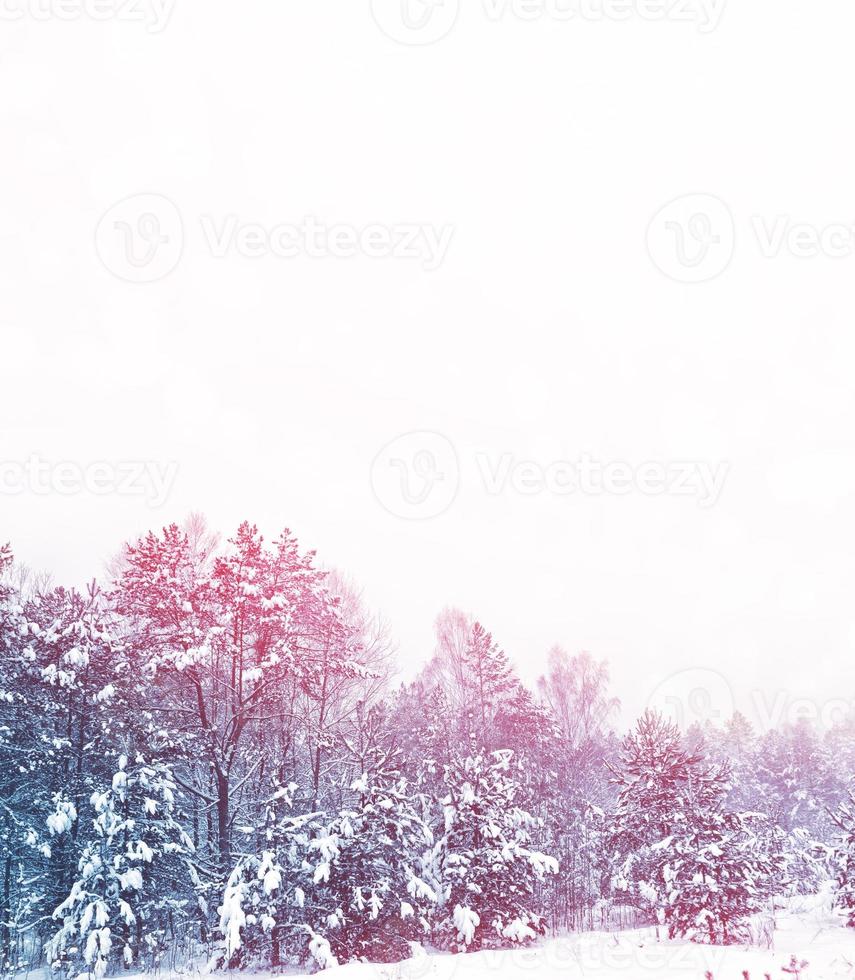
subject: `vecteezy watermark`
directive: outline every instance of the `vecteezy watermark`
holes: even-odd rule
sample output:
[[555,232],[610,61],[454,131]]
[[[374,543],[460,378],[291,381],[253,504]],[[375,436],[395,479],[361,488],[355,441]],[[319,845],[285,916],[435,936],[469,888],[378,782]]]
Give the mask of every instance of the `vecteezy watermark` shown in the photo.
[[521,495],[553,494],[559,496],[578,494],[589,496],[612,495],[621,496],[637,493],[647,496],[695,496],[702,507],[709,508],[717,503],[724,488],[730,467],[728,463],[646,461],[636,465],[623,461],[601,461],[585,453],[576,460],[558,460],[546,464],[530,460],[519,460],[509,452],[495,458],[480,452],[474,457],[485,488],[489,495],[498,495],[510,490]]
[[[656,711],[685,731],[694,724],[703,726],[709,723],[720,728],[733,717],[738,708],[749,725],[759,734],[806,722],[812,727],[827,731],[855,719],[855,697],[810,697],[781,688],[753,688],[749,690],[733,685],[720,671],[705,667],[695,667],[678,671],[663,679],[648,698],[647,708]],[[739,692],[738,705],[734,694],[735,690]]]
[[647,708],[658,712],[684,731],[694,724],[704,725],[708,722],[720,725],[732,717],[735,709],[735,701],[733,691],[727,679],[720,672],[707,668],[690,668],[673,673],[659,683],[648,699]]
[[379,961],[370,962],[370,967],[377,980],[453,980],[458,971],[460,956],[451,953],[445,954],[426,950],[418,944],[413,943],[411,957],[393,965]]
[[457,21],[460,8],[460,0],[370,0],[370,7],[375,22],[388,37],[402,44],[413,45],[428,45],[440,40],[449,34]]
[[[645,496],[680,496],[696,498],[701,507],[710,508],[720,500],[730,469],[729,463],[650,461],[634,464],[623,461],[603,461],[584,453],[576,460],[558,460],[546,463],[518,458],[512,453],[493,455],[481,452],[471,458],[483,492],[491,496],[513,493],[523,496],[547,494],[558,496],[624,496],[635,493]],[[395,516],[415,520],[434,518],[446,512],[454,502],[461,484],[461,468],[457,451],[449,439],[435,431],[416,431],[398,437],[387,444],[372,461],[370,478],[374,494],[383,507]]]
[[778,215],[773,220],[756,214],[752,219],[752,227],[762,255],[772,260],[786,253],[795,258],[802,259],[822,258],[843,259],[855,257],[855,222],[845,223],[839,222],[820,225],[793,221],[789,215]]
[[[514,19],[521,22],[548,21],[557,23],[578,22],[623,22],[635,19],[648,22],[694,23],[701,33],[710,33],[718,27],[724,12],[726,0],[481,0],[480,13],[486,21],[497,23]],[[436,43],[449,35],[459,19],[460,0],[370,0],[371,13],[377,25],[391,39],[404,45],[421,46]]]
[[299,257],[349,259],[360,256],[372,259],[403,259],[420,261],[426,272],[439,269],[446,257],[454,235],[454,227],[417,224],[371,224],[360,227],[344,224],[328,225],[313,216],[306,216],[299,224],[281,223],[272,226],[243,222],[236,216],[230,215],[219,221],[209,214],[200,218],[204,240],[215,259],[236,256],[253,259],[268,257],[291,259]]
[[418,431],[405,434],[391,441],[377,455],[371,464],[370,480],[376,498],[381,505],[394,516],[411,520],[425,520],[437,517],[449,509],[457,495],[460,479],[459,463],[455,446],[444,436],[436,432]]
[[100,496],[113,494],[144,497],[151,508],[158,508],[166,502],[178,472],[178,465],[175,461],[163,464],[151,461],[97,461],[84,464],[68,461],[52,462],[32,454],[26,461],[0,461],[0,496],[25,494],[70,496],[84,493]]
[[762,733],[786,725],[796,725],[801,721],[805,721],[824,730],[829,730],[855,716],[855,697],[844,698],[840,697],[820,699],[794,695],[790,692],[782,689],[773,692],[755,689],[750,692],[749,701],[750,719]]
[[[437,226],[418,223],[368,224],[360,226],[342,223],[329,224],[313,216],[307,216],[297,223],[281,222],[269,225],[243,221],[233,214],[220,218],[206,214],[199,217],[202,248],[215,259],[235,257],[251,260],[265,259],[391,259],[417,262],[428,272],[437,270],[446,259],[456,230],[450,225]],[[150,283],[164,278],[179,265],[185,246],[185,223],[179,208],[165,196],[146,193],[128,197],[112,206],[98,222],[95,235],[96,252],[105,268],[119,278],[133,283]]]
[[[699,283],[715,279],[728,268],[734,255],[736,240],[736,222],[730,208],[719,198],[710,194],[690,194],[676,199],[659,210],[647,228],[647,250],[655,266],[670,278],[683,283]],[[756,214],[749,221],[750,232],[746,238],[755,242],[761,256],[770,260],[787,256],[799,260],[822,259],[839,260],[855,258],[855,221],[819,223],[796,221],[789,215],[779,214],[773,218]]]
[[524,21],[547,20],[557,22],[581,21],[600,22],[604,21],[623,22],[635,19],[648,22],[658,22],[665,21],[697,24],[700,33],[709,33],[717,29],[724,12],[726,0],[482,0],[484,10],[488,18],[494,22],[511,18]]
[[97,225],[95,236],[96,251],[104,266],[118,278],[135,283],[150,283],[166,277],[178,264],[183,251],[184,231],[181,213],[172,201],[159,194],[138,194],[118,202],[105,213]]
[[98,22],[113,21],[142,24],[150,34],[160,33],[167,27],[177,0],[0,0],[0,21],[20,21],[25,20],[37,22],[90,20]]
[[701,283],[715,278],[725,271],[733,257],[735,245],[735,223],[731,212],[727,205],[717,197],[707,194],[689,194],[671,201],[654,216],[647,229],[647,250],[654,264],[667,276],[677,281],[687,283]]

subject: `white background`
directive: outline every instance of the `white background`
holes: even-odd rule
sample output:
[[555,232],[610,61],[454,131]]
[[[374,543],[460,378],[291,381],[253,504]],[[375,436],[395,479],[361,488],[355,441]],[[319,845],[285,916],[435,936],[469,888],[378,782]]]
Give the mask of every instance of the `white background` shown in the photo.
[[[324,564],[348,570],[391,623],[406,671],[430,655],[435,613],[450,603],[477,614],[532,680],[554,642],[608,659],[629,718],[665,678],[684,668],[720,671],[744,705],[752,690],[818,699],[853,695],[855,556],[852,285],[855,257],[764,255],[751,225],[754,216],[824,226],[854,221],[851,54],[855,9],[847,0],[732,0],[714,32],[677,20],[490,19],[478,0],[464,0],[454,30],[432,45],[399,44],[381,31],[366,0],[178,0],[163,31],[112,18],[37,16],[38,0],[7,0],[0,32],[0,333],[0,461],[175,461],[180,469],[166,503],[155,509],[138,496],[22,492],[0,496],[0,531],[22,560],[75,584],[97,574],[124,539],[201,509],[225,532],[247,517],[273,536],[287,524]],[[213,257],[200,229],[203,214],[272,226],[313,216],[329,224],[454,226],[454,239],[442,267],[429,273],[414,259]],[[707,461],[731,466],[725,490],[713,508],[681,496],[486,493],[475,460],[478,453],[521,460]],[[389,441],[415,429],[439,433],[454,444],[460,463],[460,492],[434,520],[410,521],[389,514],[371,487],[371,462]],[[673,280],[654,265],[645,243],[649,223],[666,203],[688,194],[715,195],[731,212],[736,233],[733,259],[719,277],[692,285]],[[142,193],[166,196],[183,216],[184,250],[175,269],[151,284],[124,282],[98,257],[94,229],[116,202]]]

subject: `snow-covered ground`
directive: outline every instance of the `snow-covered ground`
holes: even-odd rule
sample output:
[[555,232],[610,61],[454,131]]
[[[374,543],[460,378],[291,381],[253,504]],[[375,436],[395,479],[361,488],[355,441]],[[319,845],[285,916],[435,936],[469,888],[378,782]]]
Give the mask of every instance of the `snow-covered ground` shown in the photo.
[[751,980],[795,980],[796,975],[785,971],[794,954],[798,963],[805,961],[809,964],[801,973],[802,980],[822,980],[826,978],[855,977],[855,937],[836,925],[817,931],[793,920],[777,933],[774,950],[696,946],[688,943],[657,943],[652,933],[637,932],[614,935],[588,935],[551,940],[541,946],[509,951],[492,951],[463,955],[425,955],[397,964],[350,964],[324,972],[325,980],[481,980],[490,976],[503,980],[563,980],[590,978],[594,980],[691,980],[703,980],[709,974],[716,980],[745,980],[745,970]]
[[800,974],[801,980],[824,980],[828,978],[855,977],[855,930],[848,930],[829,911],[826,899],[799,899],[788,911],[779,913],[772,949],[704,947],[689,943],[657,942],[653,929],[618,933],[585,933],[549,940],[538,946],[504,951],[488,951],[464,955],[423,955],[399,964],[350,964],[324,972],[324,980],[480,980],[493,977],[497,980],[648,980],[704,980],[708,973],[716,980],[745,980],[745,971],[751,980],[796,980],[797,975],[784,970],[793,956],[809,964]]
[[[828,895],[793,900],[787,910],[778,912],[772,948],[710,947],[684,942],[659,941],[652,929],[617,932],[588,932],[547,940],[536,946],[457,955],[422,953],[407,961],[391,964],[351,963],[313,975],[324,980],[529,980],[725,980],[823,980],[855,977],[855,929],[845,929],[839,916],[831,913]],[[163,970],[158,974],[124,974],[121,980],[276,980],[269,974],[245,973],[205,973],[191,970],[173,974]],[[809,964],[798,973],[788,972],[792,957]],[[29,972],[26,980],[50,980],[46,970]],[[300,980],[293,973],[287,980]]]

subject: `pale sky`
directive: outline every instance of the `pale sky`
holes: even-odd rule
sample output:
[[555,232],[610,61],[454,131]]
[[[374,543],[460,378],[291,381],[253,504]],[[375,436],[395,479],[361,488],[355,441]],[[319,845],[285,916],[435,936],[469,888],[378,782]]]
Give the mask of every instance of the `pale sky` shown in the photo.
[[[72,584],[97,574],[124,539],[201,510],[226,533],[247,517],[273,536],[286,525],[328,565],[347,570],[389,621],[408,672],[430,655],[433,617],[449,603],[477,615],[532,680],[553,643],[609,660],[628,718],[646,705],[706,692],[720,714],[733,696],[748,713],[855,696],[855,456],[852,285],[855,266],[851,54],[855,7],[839,0],[732,2],[683,21],[671,0],[655,4],[609,1],[577,0],[574,18],[560,16],[570,0],[546,0],[540,20],[516,15],[533,4],[470,0],[429,9],[416,0],[407,23],[396,0],[176,0],[173,9],[142,0],[6,0],[0,37],[0,176],[0,475],[0,539],[10,539],[20,559]],[[646,463],[727,478],[712,501],[697,493],[558,493],[568,469],[544,467],[586,459],[634,468]],[[90,474],[93,463],[155,466],[171,480],[163,502],[127,492],[43,492],[21,469],[33,457]],[[341,232],[324,254],[317,227]],[[422,502],[417,480],[443,475]]]

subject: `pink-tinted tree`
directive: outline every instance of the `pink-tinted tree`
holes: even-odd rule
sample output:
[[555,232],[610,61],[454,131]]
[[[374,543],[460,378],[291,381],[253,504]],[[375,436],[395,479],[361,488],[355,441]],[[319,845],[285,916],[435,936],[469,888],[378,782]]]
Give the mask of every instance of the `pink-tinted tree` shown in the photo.
[[151,534],[126,549],[121,575],[112,595],[116,611],[122,617],[140,670],[151,690],[152,712],[175,720],[187,771],[183,787],[216,813],[214,852],[222,876],[232,868],[232,826],[250,789],[263,785],[272,774],[287,783],[288,749],[294,732],[294,704],[297,691],[315,689],[326,674],[359,671],[353,661],[349,630],[339,615],[336,601],[324,587],[324,574],[315,567],[313,553],[300,553],[296,540],[286,531],[269,547],[253,525],[243,523],[223,554],[198,554],[186,533],[173,524],[160,535]]

